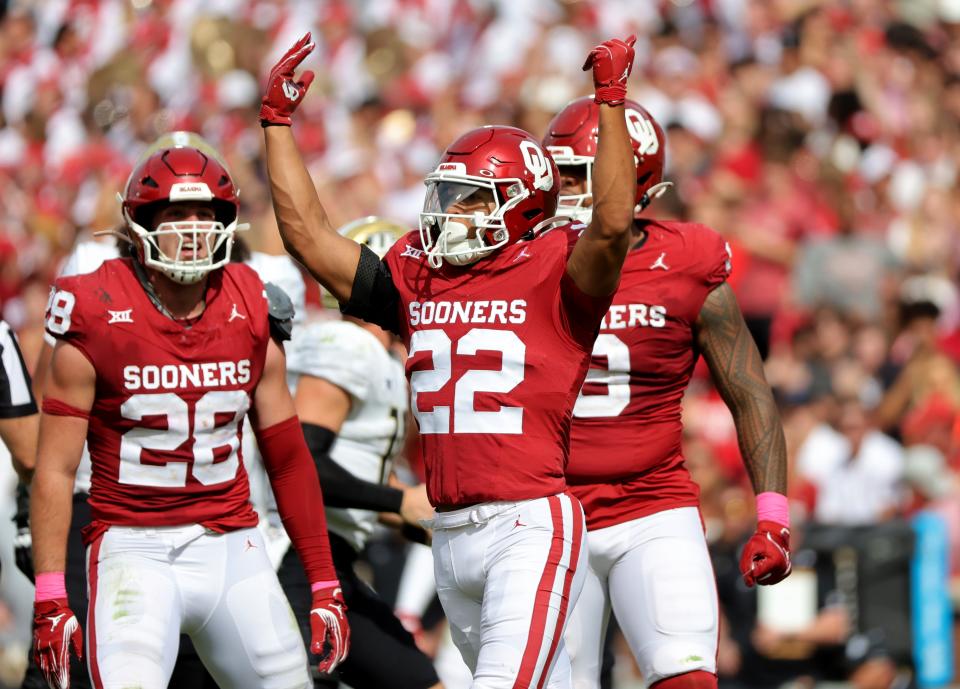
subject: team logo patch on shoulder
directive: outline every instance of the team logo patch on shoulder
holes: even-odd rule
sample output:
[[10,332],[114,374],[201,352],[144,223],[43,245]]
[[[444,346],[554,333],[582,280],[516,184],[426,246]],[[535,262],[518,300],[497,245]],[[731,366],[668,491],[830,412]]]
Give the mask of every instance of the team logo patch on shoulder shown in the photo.
[[132,316],[132,307],[131,309],[116,311],[112,310],[108,310],[109,317],[108,324],[121,323],[134,323]]
[[400,255],[402,257],[409,257],[418,260],[423,259],[424,251],[416,248],[408,244],[406,244],[405,248]]

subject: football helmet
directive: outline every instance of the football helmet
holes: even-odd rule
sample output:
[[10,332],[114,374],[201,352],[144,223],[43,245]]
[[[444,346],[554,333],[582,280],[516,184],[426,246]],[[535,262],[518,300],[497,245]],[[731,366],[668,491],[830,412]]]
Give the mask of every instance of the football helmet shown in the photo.
[[[597,150],[599,121],[599,106],[588,96],[571,101],[550,122],[543,144],[553,157],[558,166],[585,166],[585,194],[560,194],[557,212],[589,224],[593,208],[584,204],[592,198],[592,169]],[[637,164],[636,211],[642,211],[655,198],[662,194],[672,183],[662,181],[666,140],[662,128],[644,108],[628,98],[624,104],[626,121]]]
[[[338,233],[343,236],[366,246],[370,248],[382,260],[392,246],[402,237],[408,233],[409,229],[394,221],[380,217],[371,215],[354,220],[338,228]],[[329,309],[338,309],[339,305],[337,301],[326,289],[322,289],[322,304]]]
[[[467,132],[452,143],[443,154],[435,170],[425,177],[427,191],[419,225],[422,244],[430,265],[438,269],[444,260],[455,265],[468,265],[506,245],[515,243],[544,221],[554,217],[559,194],[559,177],[556,165],[551,157],[532,136],[520,129],[507,126],[486,126]],[[480,190],[490,190],[494,203],[492,212],[450,213],[451,207],[466,200]]]
[[[210,272],[228,264],[236,230],[239,206],[237,189],[223,161],[211,146],[198,136],[185,132],[176,132],[160,138],[136,164],[128,179],[122,199],[122,209],[130,237],[143,264],[182,284],[195,284]],[[150,228],[152,214],[162,205],[182,201],[207,202],[215,212],[214,221],[185,221],[165,222]],[[179,239],[176,252],[171,256],[160,250],[159,238],[174,234]],[[193,257],[183,257],[183,246],[193,247]],[[201,246],[206,250],[199,256]]]

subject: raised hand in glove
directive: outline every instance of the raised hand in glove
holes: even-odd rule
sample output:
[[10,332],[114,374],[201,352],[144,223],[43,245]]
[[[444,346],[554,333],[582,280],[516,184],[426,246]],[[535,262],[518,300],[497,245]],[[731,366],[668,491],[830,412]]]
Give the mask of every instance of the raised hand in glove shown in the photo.
[[263,127],[274,125],[290,126],[292,122],[291,116],[300,104],[315,75],[311,70],[303,72],[299,81],[295,80],[294,71],[315,47],[309,32],[291,47],[271,70],[265,94],[263,97],[259,118]]
[[786,578],[791,572],[789,541],[790,533],[788,527],[773,521],[760,520],[756,532],[744,547],[740,562],[740,569],[747,586],[776,584]]
[[311,632],[311,652],[320,656],[318,668],[321,673],[330,673],[348,656],[350,631],[346,615],[347,610],[339,583],[319,588],[313,592],[310,616]]
[[635,36],[631,36],[625,41],[618,39],[608,40],[593,48],[583,66],[584,72],[592,69],[595,92],[595,103],[615,106],[623,104],[626,97],[626,84],[633,67]]

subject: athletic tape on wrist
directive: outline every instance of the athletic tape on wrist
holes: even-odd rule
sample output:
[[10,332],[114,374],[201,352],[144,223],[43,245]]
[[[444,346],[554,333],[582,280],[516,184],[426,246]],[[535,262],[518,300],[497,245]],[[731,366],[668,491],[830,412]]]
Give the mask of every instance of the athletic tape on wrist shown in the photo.
[[328,588],[339,587],[340,584],[338,580],[329,580],[327,581],[320,581],[316,582],[311,585],[311,591],[315,592],[319,590]]
[[776,492],[769,491],[756,495],[757,521],[772,521],[789,528],[790,523],[789,516],[789,504],[786,496]]
[[44,601],[58,599],[66,599],[65,579],[64,572],[46,572],[37,574],[35,584],[36,588],[35,593],[35,601]]

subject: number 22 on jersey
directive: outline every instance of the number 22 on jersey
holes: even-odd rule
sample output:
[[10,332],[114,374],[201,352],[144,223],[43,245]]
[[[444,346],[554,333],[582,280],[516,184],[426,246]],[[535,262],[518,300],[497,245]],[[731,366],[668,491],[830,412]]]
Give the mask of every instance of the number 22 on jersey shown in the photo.
[[[418,422],[421,434],[522,434],[524,409],[520,407],[503,405],[497,411],[476,411],[475,396],[485,393],[510,393],[524,380],[526,346],[513,331],[482,328],[472,328],[454,343],[443,329],[417,330],[411,336],[409,359],[422,352],[430,352],[433,368],[416,370],[410,374],[411,408]],[[437,405],[428,411],[421,410],[418,401],[419,394],[440,392],[452,379],[453,357],[472,356],[481,351],[499,352],[502,356],[501,368],[497,370],[480,369],[467,371],[461,375],[454,386],[452,405]]]

